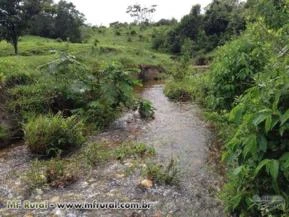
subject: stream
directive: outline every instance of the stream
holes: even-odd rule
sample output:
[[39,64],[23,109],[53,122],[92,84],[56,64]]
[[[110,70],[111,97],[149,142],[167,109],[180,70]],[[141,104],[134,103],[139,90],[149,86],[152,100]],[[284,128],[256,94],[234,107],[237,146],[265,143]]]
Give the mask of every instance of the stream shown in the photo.
[[93,169],[87,177],[83,177],[73,185],[63,189],[52,189],[48,188],[38,189],[28,195],[25,190],[26,186],[22,183],[20,178],[21,174],[29,168],[31,158],[25,146],[18,146],[0,151],[0,207],[1,209],[1,200],[13,199],[37,201],[62,202],[84,201],[91,202],[95,200],[100,202],[127,201],[145,201],[153,203],[153,208],[149,210],[64,210],[53,207],[46,210],[10,210],[4,209],[0,210],[0,216],[43,217],[49,216],[62,217],[156,217],[224,217],[222,204],[216,197],[222,178],[207,163],[208,148],[213,138],[212,133],[207,129],[206,124],[201,118],[201,112],[197,105],[190,103],[177,103],[169,101],[163,93],[163,84],[155,82],[146,85],[138,92],[142,97],[152,102],[156,110],[154,120],[148,121],[142,121],[137,114],[132,112],[125,114],[119,119],[106,131],[89,139],[93,141],[119,144],[125,141],[136,141],[150,145],[156,149],[158,162],[167,163],[172,159],[176,161],[180,171],[180,186],[157,186],[145,190],[137,187],[143,178],[140,171],[136,169],[128,175],[125,175],[134,163],[131,159],[123,162],[114,161]]

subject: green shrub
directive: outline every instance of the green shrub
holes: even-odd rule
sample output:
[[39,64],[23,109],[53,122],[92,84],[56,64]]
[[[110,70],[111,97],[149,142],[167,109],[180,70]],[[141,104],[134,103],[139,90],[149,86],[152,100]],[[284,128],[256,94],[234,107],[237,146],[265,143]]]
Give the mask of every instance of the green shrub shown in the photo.
[[33,83],[34,80],[33,79],[32,75],[31,75],[27,73],[19,72],[15,72],[17,73],[14,73],[6,75],[5,82],[5,87],[7,88],[11,88],[20,85],[27,85]]
[[73,149],[80,147],[84,143],[85,139],[83,135],[83,124],[76,119],[76,117],[63,118],[60,114],[54,115],[56,116],[50,115],[45,116],[41,115],[32,119],[24,126],[25,136],[25,142],[28,146],[30,150],[33,154],[48,156],[54,156],[60,153],[63,154],[70,152]]
[[89,83],[88,91],[91,95],[88,102],[80,108],[75,110],[75,113],[80,116],[86,121],[95,123],[96,127],[101,128],[108,126],[121,112],[122,108],[127,107],[129,108],[134,102],[134,88],[138,83],[133,77],[131,73],[124,70],[122,66],[115,64],[113,64],[106,67],[103,71],[99,72],[98,83]]
[[[255,216],[261,215],[257,205],[252,198],[256,195],[260,196],[269,195],[279,195],[283,197],[288,207],[289,201],[285,195],[289,195],[289,189],[287,184],[289,180],[288,172],[289,152],[288,146],[289,136],[289,105],[288,70],[287,63],[283,63],[281,58],[274,60],[275,64],[269,63],[266,68],[264,74],[259,76],[256,86],[251,88],[242,98],[237,106],[231,112],[231,119],[235,121],[237,128],[233,137],[226,146],[226,151],[223,157],[235,168],[229,180],[230,181],[225,189],[226,197],[232,203],[227,203],[229,209],[243,213],[248,212]],[[277,209],[270,214],[277,214],[281,211]]]
[[178,185],[180,172],[176,165],[176,163],[172,158],[171,160],[167,166],[165,166],[161,164],[157,164],[152,162],[147,164],[144,168],[142,172],[143,175],[150,180],[151,180],[155,183],[159,184],[172,185]]
[[146,100],[141,100],[139,103],[139,108],[138,110],[141,118],[144,119],[150,119],[154,118],[155,110],[155,109],[150,101]]
[[197,74],[189,76],[187,76],[182,80],[168,80],[166,83],[164,91],[165,95],[171,99],[172,100],[181,101],[185,101],[194,100],[198,102],[203,104],[205,103],[204,99],[207,93],[208,89],[208,77],[205,73],[203,74]]
[[231,109],[236,98],[243,94],[246,90],[254,85],[254,75],[262,71],[269,59],[270,53],[269,45],[264,45],[264,42],[258,37],[253,36],[254,33],[248,33],[243,35],[238,39],[231,42],[219,49],[209,72],[211,78],[210,85],[209,95],[206,100],[210,108],[219,110],[226,109]]
[[5,80],[5,77],[3,73],[0,73],[0,90],[2,88]]

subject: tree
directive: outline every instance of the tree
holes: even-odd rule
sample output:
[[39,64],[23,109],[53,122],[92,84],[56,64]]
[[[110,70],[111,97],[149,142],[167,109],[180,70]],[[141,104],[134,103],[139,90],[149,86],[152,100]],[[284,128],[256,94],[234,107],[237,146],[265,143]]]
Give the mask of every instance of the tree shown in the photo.
[[130,16],[134,18],[136,23],[140,24],[145,23],[150,23],[152,19],[152,15],[156,12],[156,9],[157,5],[151,5],[150,7],[146,7],[142,6],[139,4],[134,4],[136,5],[132,5],[128,6],[126,13],[130,14]]
[[24,0],[25,4],[24,5],[27,17],[29,17],[28,29],[28,33],[34,35],[36,35],[44,37],[54,38],[55,36],[55,24],[54,19],[56,15],[56,5],[52,3],[54,2],[51,0]]
[[83,14],[78,11],[72,3],[68,3],[65,1],[61,0],[57,5],[55,21],[55,35],[64,40],[68,39],[68,37],[71,42],[81,42],[81,33],[80,28],[84,23],[85,19]]
[[16,56],[18,53],[18,41],[26,26],[26,22],[23,4],[23,0],[0,0],[0,39],[5,40],[13,45]]

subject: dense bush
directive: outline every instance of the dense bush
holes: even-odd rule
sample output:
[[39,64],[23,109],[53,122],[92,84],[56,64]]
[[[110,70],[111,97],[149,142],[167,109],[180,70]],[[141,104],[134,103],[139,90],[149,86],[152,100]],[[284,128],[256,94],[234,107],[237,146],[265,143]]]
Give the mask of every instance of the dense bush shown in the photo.
[[158,49],[166,50],[170,52],[179,54],[185,38],[189,38],[192,40],[193,50],[196,56],[201,50],[210,51],[230,40],[233,36],[238,35],[245,29],[244,8],[244,3],[237,1],[225,1],[215,0],[206,7],[205,14],[202,14],[200,5],[193,6],[190,13],[182,18],[180,22],[172,26],[169,31],[166,31],[154,38],[153,43],[153,48]]
[[56,114],[58,115],[39,116],[30,120],[24,127],[25,135],[25,142],[28,146],[30,150],[33,154],[48,156],[54,156],[58,154],[63,154],[67,153],[73,149],[80,147],[84,143],[85,139],[83,135],[83,124],[76,119],[76,117],[63,118],[60,114]]
[[87,121],[91,123],[95,123],[96,126],[101,128],[106,126],[118,116],[120,111],[125,107],[129,107],[133,104],[134,100],[134,94],[133,89],[137,82],[133,77],[130,72],[125,72],[120,65],[115,64],[107,67],[97,75],[99,76],[95,83],[90,83],[87,90],[86,95],[89,94],[89,100],[84,106],[74,111],[79,115]]
[[134,95],[133,88],[137,83],[133,77],[132,73],[125,71],[120,64],[112,64],[101,68],[97,67],[96,72],[94,67],[87,66],[77,61],[75,57],[70,55],[61,55],[60,58],[40,68],[41,74],[37,77],[33,83],[23,82],[19,85],[9,90],[10,100],[8,104],[11,111],[21,114],[24,118],[31,113],[42,114],[62,112],[65,116],[69,116],[73,114],[77,115],[82,118],[87,122],[92,123],[99,128],[105,127],[118,116],[119,112],[125,107],[129,107],[134,100]]
[[246,32],[238,38],[219,49],[209,74],[193,78],[190,85],[187,79],[177,80],[168,84],[166,88],[167,94],[177,98],[181,89],[193,96],[204,100],[204,105],[208,107],[211,112],[209,116],[214,117],[217,126],[220,126],[220,134],[225,144],[223,158],[227,164],[227,181],[221,194],[227,211],[241,217],[289,217],[289,190],[288,186],[289,178],[288,172],[289,168],[289,150],[288,146],[289,136],[289,72],[288,67],[289,63],[288,40],[289,31],[288,20],[289,9],[284,1],[273,1],[269,0],[259,1],[252,0],[247,2],[257,7],[250,8],[259,16],[251,17],[255,23],[248,26]]
[[165,95],[171,99],[173,100],[180,101],[186,101],[193,100],[197,101],[202,104],[206,103],[205,102],[205,97],[207,93],[208,89],[207,84],[208,86],[208,76],[203,74],[195,74],[193,75],[187,76],[181,80],[171,80],[167,81],[164,91]]
[[[254,77],[255,74],[262,71],[270,56],[270,51],[258,37],[254,38],[253,33],[248,33],[243,35],[238,39],[231,42],[219,49],[210,72],[211,80],[209,94],[207,101],[210,108],[219,110],[224,109],[231,109],[236,98],[245,92],[248,88],[253,86],[255,82]],[[256,29],[252,30],[250,31],[255,31]]]
[[[259,76],[256,85],[247,91],[238,104],[231,112],[231,119],[234,120],[238,127],[233,137],[227,144],[227,150],[224,156],[235,169],[230,176],[230,180],[225,189],[227,204],[231,210],[237,211],[243,213],[250,213],[255,216],[288,216],[288,199],[289,189],[287,184],[289,180],[288,172],[289,152],[288,146],[289,136],[289,105],[288,101],[289,97],[288,78],[289,73],[288,66],[289,60],[287,52],[283,57],[275,58],[265,67],[264,74]],[[257,195],[259,197],[267,195],[279,195],[283,200],[278,205],[274,206],[267,201],[268,210],[261,210],[260,204],[252,198]]]

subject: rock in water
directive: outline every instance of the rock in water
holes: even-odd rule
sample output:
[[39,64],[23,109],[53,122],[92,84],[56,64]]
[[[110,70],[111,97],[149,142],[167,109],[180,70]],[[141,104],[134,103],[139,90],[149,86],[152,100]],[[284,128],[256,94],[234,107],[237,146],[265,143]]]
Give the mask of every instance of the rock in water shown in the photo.
[[141,180],[140,187],[147,189],[149,189],[153,187],[153,182],[151,180],[147,179],[146,179],[142,181]]

